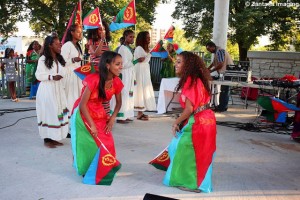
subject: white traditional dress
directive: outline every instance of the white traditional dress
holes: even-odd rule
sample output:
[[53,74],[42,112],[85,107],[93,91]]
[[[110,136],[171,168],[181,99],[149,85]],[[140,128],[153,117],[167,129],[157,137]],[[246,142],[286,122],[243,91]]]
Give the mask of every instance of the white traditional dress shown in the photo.
[[137,46],[134,52],[134,60],[139,59],[137,58],[145,57],[145,60],[136,64],[135,67],[136,81],[136,85],[134,93],[134,107],[136,111],[146,111],[144,110],[152,111],[156,110],[156,105],[154,92],[151,80],[150,70],[150,66],[149,62],[151,57],[151,53],[146,53],[144,49],[140,46]]
[[[73,106],[75,102],[79,97],[81,93],[81,90],[83,86],[82,81],[74,72],[74,68],[75,69],[81,66],[81,62],[77,62],[73,63],[71,58],[78,57],[82,58],[82,55],[79,49],[70,41],[68,41],[63,45],[61,50],[61,54],[66,62],[65,66],[66,72],[65,76],[64,77],[65,90],[67,98],[67,106],[70,111],[73,109]],[[71,113],[71,112],[68,113],[70,119]]]
[[53,140],[61,140],[67,137],[68,131],[68,112],[66,96],[64,86],[63,78],[58,81],[53,80],[49,80],[49,75],[52,76],[58,75],[65,76],[65,69],[58,61],[57,65],[54,61],[51,69],[48,69],[45,64],[45,55],[39,58],[37,69],[35,75],[38,80],[41,81],[37,92],[36,99],[36,107],[38,126],[40,136],[44,139],[49,138]]
[[[117,119],[120,120],[124,120],[129,119],[134,117],[134,100],[133,95],[136,95],[132,92],[134,92],[134,84],[135,76],[133,60],[133,54],[131,50],[128,46],[123,45],[119,48],[118,53],[122,56],[123,68],[120,77],[124,86],[124,87],[121,93],[122,97],[122,105],[120,110],[118,114],[117,115]],[[113,97],[111,101],[111,108],[115,108],[115,97]]]

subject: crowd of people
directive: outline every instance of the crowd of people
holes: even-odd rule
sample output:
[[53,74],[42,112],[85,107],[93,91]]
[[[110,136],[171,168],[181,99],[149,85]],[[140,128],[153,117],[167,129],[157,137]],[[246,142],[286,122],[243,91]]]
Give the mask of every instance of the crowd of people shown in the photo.
[[[60,141],[69,135],[72,139],[72,149],[74,154],[78,151],[89,151],[86,146],[77,144],[80,141],[73,140],[82,130],[76,126],[82,125],[90,134],[82,137],[93,141],[99,146],[103,144],[114,158],[116,154],[112,132],[114,123],[127,124],[137,120],[148,121],[149,117],[144,111],[156,111],[156,105],[153,87],[151,82],[150,67],[149,63],[151,56],[149,47],[150,41],[150,34],[146,31],[139,32],[135,41],[135,33],[131,30],[125,30],[121,39],[121,44],[116,51],[110,51],[109,44],[111,38],[107,23],[103,21],[102,26],[97,29],[88,30],[88,43],[85,47],[89,52],[91,65],[96,66],[96,72],[86,76],[82,82],[73,70],[81,66],[84,54],[79,43],[82,39],[82,28],[74,24],[68,28],[65,43],[62,45],[57,35],[47,36],[42,47],[34,40],[28,49],[26,72],[26,83],[28,87],[39,84],[36,96],[36,109],[39,134],[47,148],[55,148],[64,144]],[[182,113],[174,122],[172,126],[172,132],[174,136],[169,146],[170,163],[163,182],[165,185],[177,187],[183,190],[198,192],[212,192],[212,169],[213,157],[216,150],[216,121],[213,111],[209,108],[210,94],[210,74],[203,61],[200,57],[190,52],[184,51],[177,55],[171,42],[167,47],[168,57],[163,60],[162,77],[179,77],[179,82],[175,91],[181,91],[180,103],[183,109]],[[13,86],[16,74],[10,73],[16,66],[12,56],[14,50],[10,50],[4,63],[7,77],[11,84],[10,89],[13,101],[17,101]],[[81,164],[88,166],[92,160],[84,159]],[[135,110],[137,112],[136,119],[134,114]],[[80,172],[84,176],[86,171]],[[78,160],[74,159],[75,165]]]

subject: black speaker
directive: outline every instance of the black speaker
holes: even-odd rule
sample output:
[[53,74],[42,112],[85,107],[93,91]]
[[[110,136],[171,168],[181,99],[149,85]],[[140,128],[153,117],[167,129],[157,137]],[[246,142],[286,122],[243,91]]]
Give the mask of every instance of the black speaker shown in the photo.
[[178,199],[177,199],[166,197],[161,196],[152,194],[146,193],[143,199],[144,200],[180,200]]

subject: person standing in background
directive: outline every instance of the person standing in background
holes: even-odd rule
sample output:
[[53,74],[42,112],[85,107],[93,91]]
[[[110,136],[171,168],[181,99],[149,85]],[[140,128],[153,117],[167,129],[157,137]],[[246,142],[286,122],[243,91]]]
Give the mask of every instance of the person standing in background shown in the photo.
[[[115,52],[118,52],[120,47],[122,46],[125,40],[124,36],[121,36],[123,37],[120,37],[119,41],[120,45],[115,49]],[[124,33],[122,34],[124,35]]]
[[36,81],[35,72],[37,67],[37,63],[39,58],[40,52],[39,54],[40,46],[38,42],[39,41],[33,41],[29,46],[27,50],[26,57],[26,65],[25,70],[26,82],[26,86],[27,90],[31,90],[31,85]]
[[[123,37],[125,40],[121,46],[120,47],[118,52],[122,57],[123,66],[122,71],[120,76],[122,81],[124,85],[124,87],[122,91],[122,106],[117,116],[117,123],[125,124],[131,122],[134,117],[134,92],[133,94],[135,76],[133,60],[133,49],[129,46],[134,43],[134,39],[135,35],[133,31],[131,30],[125,30],[123,33]],[[111,102],[112,108],[115,103],[116,102],[113,98]]]
[[93,62],[94,66],[98,66],[102,53],[109,50],[108,42],[109,43],[111,39],[109,28],[106,22],[104,21],[102,21],[102,26],[96,29],[89,29],[88,32],[88,40],[89,50],[91,62],[92,64]]
[[37,79],[41,81],[37,92],[36,101],[36,106],[37,118],[39,133],[42,139],[44,139],[44,145],[49,148],[56,148],[56,146],[64,145],[56,140],[65,139],[69,131],[68,126],[68,113],[66,93],[65,94],[63,78],[65,75],[65,67],[64,69],[65,61],[61,54],[61,44],[59,38],[56,36],[47,36],[44,43],[43,52],[38,62],[37,70],[35,74]]
[[151,80],[150,69],[150,64],[149,64],[151,56],[149,48],[150,40],[150,35],[148,31],[142,31],[137,35],[136,42],[136,48],[134,52],[134,60],[138,59],[138,63],[135,66],[136,81],[137,83],[134,93],[134,108],[138,111],[137,118],[138,120],[142,120],[144,121],[149,120],[148,116],[143,113],[145,110],[152,111],[156,110],[156,105],[154,92]]
[[[211,72],[217,71],[219,75],[219,77],[224,76],[226,70],[228,65],[233,65],[233,62],[228,52],[221,48],[217,46],[213,42],[209,42],[206,44],[206,48],[209,52],[214,54],[214,59],[213,61],[208,68]],[[223,112],[227,111],[228,107],[229,96],[230,88],[229,86],[222,85],[221,88],[221,92],[219,98],[219,104],[214,111],[219,112]]]
[[[75,69],[81,66],[82,56],[82,50],[79,43],[81,41],[82,37],[82,27],[77,25],[71,25],[67,31],[65,43],[63,45],[61,50],[61,54],[66,62],[65,66],[66,72],[64,78],[66,97],[67,95],[67,106],[69,110],[72,110],[73,106],[75,102],[79,97],[83,86],[82,84],[82,80],[74,73],[74,69]],[[69,117],[68,115],[69,119],[71,115],[71,112],[69,112]]]
[[[102,54],[106,51],[110,51],[108,44],[111,40],[111,37],[109,28],[107,23],[103,20],[102,21],[102,26],[96,29],[92,29],[88,30],[88,41],[90,57],[91,64],[98,67],[99,62]],[[107,114],[110,114],[110,102],[108,101],[102,101],[102,105],[103,105],[105,109]]]
[[18,69],[16,58],[14,58],[14,50],[11,48],[6,48],[5,52],[5,56],[3,62],[1,66],[1,70],[6,73],[6,80],[8,83],[8,89],[11,97],[11,101],[16,102],[20,101],[17,99],[16,90],[17,73]]
[[168,57],[163,59],[162,60],[162,68],[160,74],[162,78],[171,78],[176,76],[175,71],[175,66],[174,66],[176,58],[176,53],[173,44],[169,43],[168,43],[167,47]]

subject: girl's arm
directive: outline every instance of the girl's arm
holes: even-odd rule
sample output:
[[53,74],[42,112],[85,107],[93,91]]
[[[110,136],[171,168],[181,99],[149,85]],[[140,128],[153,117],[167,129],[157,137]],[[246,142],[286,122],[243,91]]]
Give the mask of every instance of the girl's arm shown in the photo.
[[185,107],[183,111],[180,116],[181,117],[178,117],[175,121],[172,126],[172,132],[175,137],[176,135],[176,131],[180,131],[179,126],[179,124],[190,117],[190,116],[193,112],[193,106],[190,100],[186,98],[185,105]]
[[101,39],[100,41],[99,39],[99,44],[97,48],[95,47],[97,46],[93,45],[94,50],[95,48],[94,52],[95,56],[100,56],[102,54],[102,50],[104,42],[105,41]]
[[116,103],[114,110],[111,117],[110,118],[107,124],[105,129],[106,133],[110,132],[111,131],[116,118],[118,113],[120,110],[122,103],[121,93],[115,95]]
[[17,61],[15,61],[15,70],[18,71],[18,68]]
[[98,131],[94,122],[89,112],[89,110],[87,106],[88,101],[90,97],[91,93],[90,89],[87,87],[86,87],[81,98],[81,100],[79,104],[79,109],[80,111],[83,115],[87,121],[88,125],[90,128],[91,133],[95,138],[97,135]]

